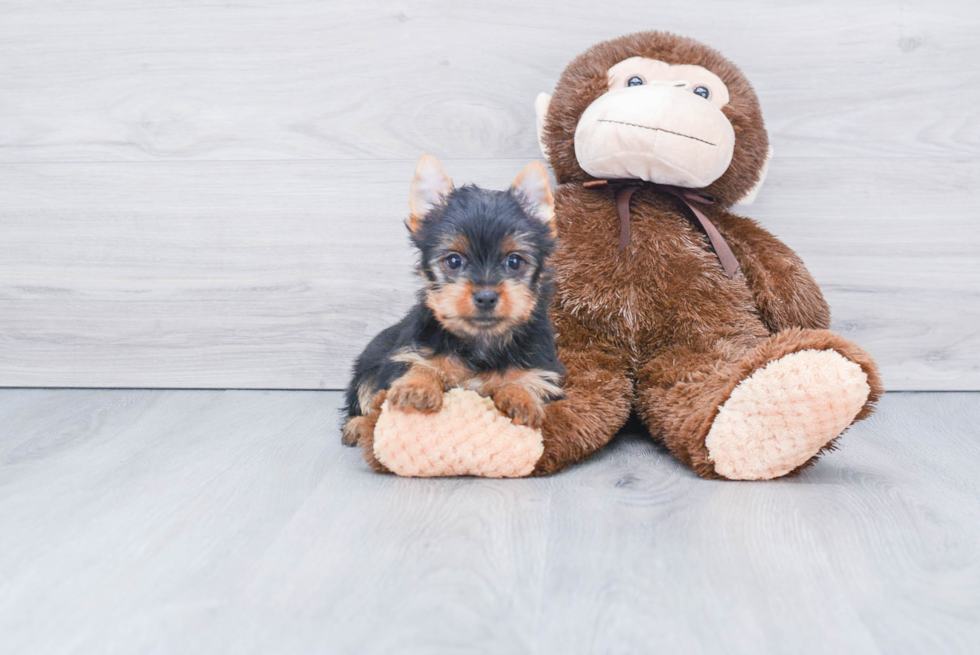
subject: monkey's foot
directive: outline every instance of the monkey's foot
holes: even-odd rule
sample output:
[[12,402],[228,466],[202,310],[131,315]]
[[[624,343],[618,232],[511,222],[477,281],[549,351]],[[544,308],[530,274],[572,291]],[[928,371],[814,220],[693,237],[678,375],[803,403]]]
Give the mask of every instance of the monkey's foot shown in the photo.
[[867,376],[860,366],[833,350],[803,350],[786,355],[758,369],[740,382],[720,409],[706,437],[706,445],[717,474],[735,480],[764,480],[782,476],[805,464],[848,427],[865,404],[871,391]]
[[522,477],[530,474],[543,451],[541,430],[515,424],[495,407],[493,401],[469,390],[453,389],[443,395],[440,411],[428,413],[400,411],[385,401],[374,431],[373,454],[390,471],[400,476],[425,477],[467,475],[490,477]]

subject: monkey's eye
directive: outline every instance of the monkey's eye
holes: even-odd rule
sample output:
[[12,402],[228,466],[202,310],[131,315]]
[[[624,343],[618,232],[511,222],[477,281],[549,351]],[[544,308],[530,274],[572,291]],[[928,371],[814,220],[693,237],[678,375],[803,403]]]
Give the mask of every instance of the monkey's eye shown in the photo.
[[444,258],[443,263],[446,268],[453,271],[458,270],[462,267],[463,263],[463,259],[458,253],[452,253]]
[[703,98],[708,99],[710,95],[710,92],[708,88],[704,86],[698,86],[693,89],[693,93],[702,97]]
[[642,78],[638,76],[632,76],[627,82],[627,87],[639,86],[645,84]]
[[525,259],[516,253],[513,253],[508,256],[506,263],[507,267],[511,270],[516,271],[520,270],[526,263]]

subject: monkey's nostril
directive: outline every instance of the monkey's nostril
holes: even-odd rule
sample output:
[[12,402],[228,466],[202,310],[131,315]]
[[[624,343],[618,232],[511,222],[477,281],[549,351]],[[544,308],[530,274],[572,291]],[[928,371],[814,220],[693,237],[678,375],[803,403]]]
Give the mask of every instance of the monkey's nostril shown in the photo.
[[473,301],[477,308],[481,310],[490,310],[496,307],[500,295],[494,290],[483,289],[478,291],[473,294]]

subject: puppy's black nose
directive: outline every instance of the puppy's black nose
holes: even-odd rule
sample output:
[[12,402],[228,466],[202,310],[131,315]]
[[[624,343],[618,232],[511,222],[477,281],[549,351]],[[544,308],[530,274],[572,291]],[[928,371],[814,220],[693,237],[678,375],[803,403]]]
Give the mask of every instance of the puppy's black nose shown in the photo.
[[482,311],[489,311],[494,309],[498,303],[499,295],[496,291],[489,289],[482,289],[473,293],[473,301],[476,307]]

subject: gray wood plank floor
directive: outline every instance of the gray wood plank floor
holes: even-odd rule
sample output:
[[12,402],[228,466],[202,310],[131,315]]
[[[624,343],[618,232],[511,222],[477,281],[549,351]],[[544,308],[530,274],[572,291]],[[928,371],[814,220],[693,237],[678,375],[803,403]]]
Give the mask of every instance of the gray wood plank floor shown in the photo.
[[980,390],[980,233],[976,228],[980,166],[980,4],[974,0],[851,0],[646,3],[633,0],[495,0],[491,2],[350,0],[145,3],[138,0],[7,0],[0,3],[0,386],[341,388],[351,360],[371,336],[412,302],[411,258],[401,223],[414,161],[427,150],[443,160],[457,179],[502,188],[538,152],[532,106],[537,92],[551,90],[565,65],[591,43],[639,30],[662,28],[699,39],[731,57],[756,85],[776,155],[758,204],[744,210],[797,249],[826,291],[839,329],[877,356],[888,389]]
[[661,653],[969,653],[980,640],[980,393],[889,393],[876,417],[853,428],[838,451],[797,479],[757,484],[701,481],[639,435],[625,433],[595,459],[553,478],[506,481],[474,479],[412,480],[371,474],[353,450],[341,448],[336,424],[337,392],[2,390],[0,402],[0,651],[12,653],[458,653]]

